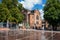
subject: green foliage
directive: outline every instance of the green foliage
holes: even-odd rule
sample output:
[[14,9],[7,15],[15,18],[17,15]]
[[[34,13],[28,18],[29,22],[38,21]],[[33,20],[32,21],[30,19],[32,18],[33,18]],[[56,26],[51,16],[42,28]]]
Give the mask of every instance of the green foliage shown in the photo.
[[9,10],[6,8],[2,6],[4,5],[0,4],[0,23],[1,21],[5,21],[5,20],[10,18],[8,18],[9,16]]
[[12,4],[12,0],[2,0],[2,3],[7,6],[8,9],[12,7],[13,5]]
[[45,20],[46,20],[52,25],[57,26],[60,22],[59,23],[60,17],[60,4],[59,0],[47,0],[47,2],[44,8],[44,16]]
[[2,0],[2,3],[6,5],[8,9],[12,8],[13,7],[17,7],[18,3],[18,0]]
[[[6,21],[7,22],[8,19],[10,22],[21,23],[23,20],[24,19],[24,15],[23,15],[20,10],[22,10],[21,8],[22,8],[22,6],[20,6],[21,4],[18,5],[18,0],[2,0],[2,3],[0,3],[0,22],[5,22]],[[19,8],[19,7],[21,7]],[[18,6],[19,6],[19,7]]]
[[21,12],[23,8],[22,5],[22,4],[18,3],[18,7]]
[[13,18],[12,21],[13,22],[14,21],[18,23],[18,22],[22,22],[22,21],[24,18],[23,13],[22,15],[17,7],[15,8],[10,9],[11,14]]
[[18,0],[12,0],[12,4],[15,6],[17,6],[18,2]]

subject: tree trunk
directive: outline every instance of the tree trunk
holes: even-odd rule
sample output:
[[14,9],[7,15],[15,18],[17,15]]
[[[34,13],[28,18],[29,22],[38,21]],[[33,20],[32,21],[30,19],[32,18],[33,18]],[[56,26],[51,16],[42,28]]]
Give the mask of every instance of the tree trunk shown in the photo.
[[53,26],[53,31],[57,31],[57,26]]
[[9,28],[9,21],[7,19],[7,28]]

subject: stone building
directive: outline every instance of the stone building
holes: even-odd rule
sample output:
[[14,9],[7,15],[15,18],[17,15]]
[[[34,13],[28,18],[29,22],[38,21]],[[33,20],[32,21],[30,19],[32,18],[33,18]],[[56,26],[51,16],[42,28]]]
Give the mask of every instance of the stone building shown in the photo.
[[36,29],[40,29],[42,26],[42,21],[40,12],[37,10],[30,11],[30,10],[27,11],[26,9],[24,12],[25,18],[24,20],[24,24],[28,23],[30,28]]
[[29,20],[30,28],[40,29],[42,26],[42,18],[41,20],[40,12],[37,10],[35,10],[29,14]]

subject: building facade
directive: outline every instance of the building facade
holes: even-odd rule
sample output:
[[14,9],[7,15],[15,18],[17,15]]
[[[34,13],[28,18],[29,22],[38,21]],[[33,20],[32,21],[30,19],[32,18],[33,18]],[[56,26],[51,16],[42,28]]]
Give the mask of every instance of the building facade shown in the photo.
[[24,10],[23,13],[25,16],[24,22],[24,26],[27,27],[26,25],[30,26],[29,27],[29,28],[34,29],[42,29],[43,27],[48,29],[49,25],[49,23],[41,18],[41,12],[40,14],[39,10],[31,10],[33,11],[28,10]]
[[42,26],[42,21],[40,12],[37,10],[30,11],[28,10],[29,11],[24,11],[25,17],[24,24],[28,23],[30,28],[36,29],[40,29]]
[[36,29],[40,29],[42,26],[42,22],[40,12],[38,10],[34,10],[34,11],[30,13],[29,18],[30,29],[31,28]]

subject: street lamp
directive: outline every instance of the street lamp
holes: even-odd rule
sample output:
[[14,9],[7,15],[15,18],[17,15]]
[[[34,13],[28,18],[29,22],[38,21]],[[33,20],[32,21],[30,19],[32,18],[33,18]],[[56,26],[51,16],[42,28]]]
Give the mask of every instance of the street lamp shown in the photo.
[[34,24],[34,30],[36,28],[36,24]]

